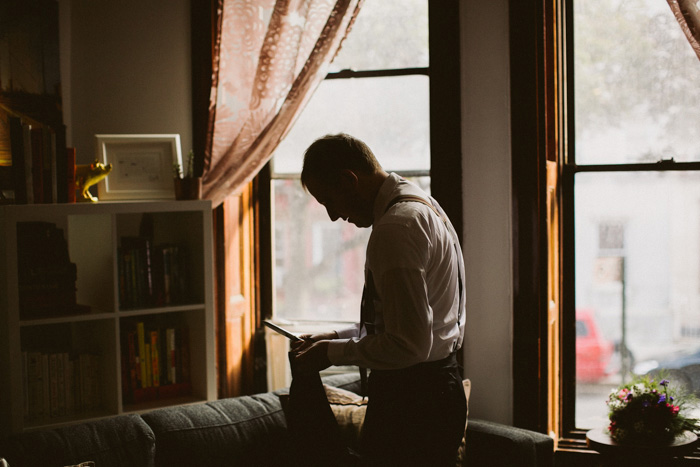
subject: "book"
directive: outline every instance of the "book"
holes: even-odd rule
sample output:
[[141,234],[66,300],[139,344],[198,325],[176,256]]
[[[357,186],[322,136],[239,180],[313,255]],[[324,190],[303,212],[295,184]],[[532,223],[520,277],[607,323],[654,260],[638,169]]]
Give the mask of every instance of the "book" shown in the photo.
[[[76,203],[76,150],[73,146],[64,150],[66,155],[64,164],[60,159],[56,160],[59,168],[62,164],[65,166],[65,175],[66,183],[65,190],[67,203]],[[59,193],[62,192],[60,181],[62,176],[60,171],[57,172],[57,177],[59,181]],[[58,146],[58,150],[60,151],[62,147]],[[61,198],[59,195],[59,202],[61,202]]]
[[26,388],[28,411],[25,415],[30,419],[38,419],[42,417],[43,413],[43,382],[42,353],[35,351],[25,351],[27,363],[27,367]]
[[152,363],[152,359],[151,346],[150,341],[147,341],[144,346],[145,348],[145,361],[146,373],[147,387],[153,387]]
[[57,353],[52,353],[48,355],[49,363],[49,379],[50,401],[50,417],[55,417],[59,416],[59,403],[58,370]]
[[[55,139],[56,186],[56,197],[55,202],[60,203],[68,203],[70,194],[71,183],[70,182],[70,164],[68,161],[68,149],[66,146],[66,125],[61,125],[55,128],[54,127]],[[73,168],[75,164],[74,151],[73,153]],[[74,168],[73,170],[73,180],[74,178]]]
[[49,355],[45,353],[41,353],[41,367],[42,374],[41,378],[42,382],[42,402],[40,416],[42,418],[49,418],[51,414],[50,410],[51,404],[51,389],[50,378],[49,359]]
[[26,351],[22,351],[22,360],[23,394],[24,416],[27,419],[29,415],[29,398],[28,389],[29,385],[28,364],[28,356]]
[[30,141],[32,168],[32,181],[34,203],[44,203],[44,138],[43,129],[39,127],[34,127],[30,129]]
[[33,202],[33,192],[29,195],[32,187],[31,158],[26,157],[27,152],[31,149],[26,146],[27,142],[27,135],[31,127],[23,124],[21,118],[13,116],[8,116],[8,121],[10,129],[10,140],[12,160],[13,187],[15,202],[17,204],[25,204]]
[[160,350],[159,335],[159,331],[155,330],[150,331],[151,361],[152,381],[152,385],[156,387],[160,386],[160,361],[159,354]]
[[74,361],[68,353],[64,353],[65,363],[65,374],[64,378],[65,382],[65,405],[66,415],[74,415],[76,411],[75,385],[74,366]]
[[41,127],[42,135],[42,150],[43,172],[43,187],[44,203],[57,203],[57,168],[56,145],[56,136],[54,131],[46,126]]
[[145,335],[144,323],[140,321],[137,324],[137,341],[139,361],[139,365],[141,377],[141,388],[149,387],[147,377],[146,358]]
[[58,416],[64,416],[66,413],[66,394],[65,371],[67,355],[64,351],[59,353],[55,354],[56,366],[57,392],[57,409],[56,411]]

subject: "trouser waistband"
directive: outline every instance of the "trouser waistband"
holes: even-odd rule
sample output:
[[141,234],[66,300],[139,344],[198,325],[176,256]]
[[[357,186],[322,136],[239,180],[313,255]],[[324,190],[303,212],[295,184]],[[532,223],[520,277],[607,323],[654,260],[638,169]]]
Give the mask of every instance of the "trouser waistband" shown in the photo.
[[434,361],[424,362],[401,369],[391,370],[371,370],[373,374],[379,375],[406,374],[418,374],[445,369],[455,368],[458,366],[457,359],[457,351],[453,351],[450,355],[442,359]]

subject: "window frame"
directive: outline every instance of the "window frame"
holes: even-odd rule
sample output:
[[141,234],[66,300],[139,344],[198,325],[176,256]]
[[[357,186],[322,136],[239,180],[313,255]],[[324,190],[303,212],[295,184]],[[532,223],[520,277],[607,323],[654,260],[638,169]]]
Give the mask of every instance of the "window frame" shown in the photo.
[[657,162],[578,165],[575,159],[575,123],[574,26],[574,0],[556,0],[557,15],[552,16],[555,28],[559,32],[558,59],[563,65],[556,78],[561,93],[558,97],[562,110],[559,122],[558,138],[564,142],[560,145],[558,155],[559,183],[557,196],[561,207],[559,231],[560,259],[561,306],[559,323],[560,340],[550,346],[549,352],[561,351],[559,386],[561,396],[559,401],[549,401],[559,411],[558,436],[558,449],[562,455],[588,450],[586,443],[586,429],[576,428],[576,327],[575,274],[575,179],[577,174],[586,173],[645,172],[700,171],[700,162],[679,162],[663,159]]

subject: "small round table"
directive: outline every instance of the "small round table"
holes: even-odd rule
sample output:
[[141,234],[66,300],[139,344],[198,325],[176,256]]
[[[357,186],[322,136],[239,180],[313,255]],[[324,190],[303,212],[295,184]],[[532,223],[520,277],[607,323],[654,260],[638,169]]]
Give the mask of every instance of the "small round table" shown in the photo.
[[607,428],[594,429],[587,432],[586,437],[588,447],[600,453],[603,465],[618,466],[652,466],[670,465],[663,462],[669,462],[673,459],[685,456],[693,452],[698,438],[694,433],[687,431],[677,437],[673,442],[663,446],[647,445],[635,445],[619,444],[612,440],[608,433]]

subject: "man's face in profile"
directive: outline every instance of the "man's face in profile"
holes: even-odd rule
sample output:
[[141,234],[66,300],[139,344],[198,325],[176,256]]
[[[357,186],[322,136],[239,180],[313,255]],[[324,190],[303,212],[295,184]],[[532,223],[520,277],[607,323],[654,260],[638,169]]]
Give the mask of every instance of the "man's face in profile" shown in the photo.
[[346,171],[340,178],[339,182],[334,184],[321,182],[314,180],[310,180],[307,184],[307,188],[309,192],[320,204],[324,206],[330,219],[334,222],[338,219],[354,224],[360,228],[371,227],[373,220],[372,206],[366,207],[357,189],[357,180],[352,172]]

